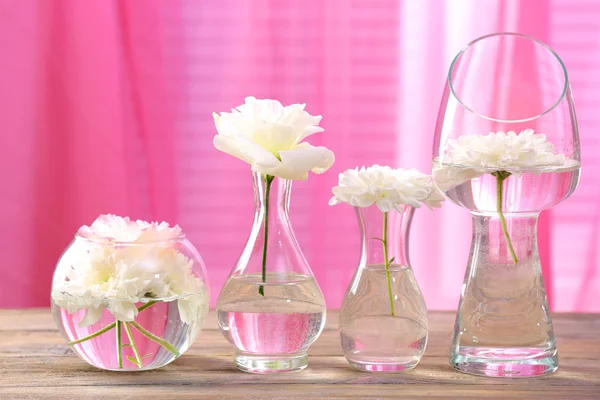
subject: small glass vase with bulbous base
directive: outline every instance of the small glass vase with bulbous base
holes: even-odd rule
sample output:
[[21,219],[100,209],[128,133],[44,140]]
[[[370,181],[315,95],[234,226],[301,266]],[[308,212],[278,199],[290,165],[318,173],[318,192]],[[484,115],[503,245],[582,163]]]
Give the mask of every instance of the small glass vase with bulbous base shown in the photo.
[[471,212],[473,224],[472,246],[461,295],[449,357],[450,366],[462,372],[489,377],[529,377],[553,373],[558,367],[558,357],[537,244],[537,220],[541,212],[557,205],[570,196],[577,186],[580,172],[580,154],[577,122],[566,69],[557,54],[544,43],[531,37],[515,33],[494,33],[474,40],[457,55],[451,65],[440,109],[433,148],[433,178],[436,185],[451,201]]
[[341,340],[345,357],[352,367],[364,372],[396,372],[414,368],[420,361],[425,351],[428,334],[428,324],[426,306],[419,287],[411,268],[408,256],[408,237],[414,208],[405,205],[401,213],[394,210],[384,213],[375,206],[356,209],[362,236],[362,244],[360,261],[344,299],[340,313]]
[[236,367],[241,371],[260,374],[300,371],[308,366],[308,348],[318,338],[325,324],[326,311],[324,297],[299,247],[289,220],[289,208],[291,181],[253,173],[253,179],[256,210],[251,235],[240,258],[221,291],[217,306],[218,323],[224,336],[236,349],[234,360]]

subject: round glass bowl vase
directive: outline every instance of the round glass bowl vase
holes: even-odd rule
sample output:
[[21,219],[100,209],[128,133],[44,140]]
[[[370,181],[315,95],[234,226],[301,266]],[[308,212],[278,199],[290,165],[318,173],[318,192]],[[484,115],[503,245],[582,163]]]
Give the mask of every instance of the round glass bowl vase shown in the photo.
[[569,197],[579,183],[580,163],[579,136],[571,92],[565,66],[556,53],[540,40],[516,33],[496,33],[474,40],[456,56],[451,66],[440,109],[433,148],[433,178],[436,186],[453,202],[471,212],[473,224],[472,245],[458,309],[449,360],[452,367],[462,372],[490,377],[528,377],[550,373],[558,369],[558,355],[543,277],[543,268],[537,246],[537,224],[539,213],[557,205]]
[[425,303],[409,262],[408,251],[408,236],[414,208],[405,205],[402,213],[395,210],[383,213],[375,206],[356,209],[362,236],[361,256],[358,267],[343,301],[340,313],[340,328],[342,347],[346,358],[351,366],[364,372],[396,372],[414,368],[422,358],[426,347],[428,335],[428,321]]
[[60,331],[76,354],[90,364],[98,368],[115,371],[139,371],[159,368],[173,361],[186,351],[197,337],[202,327],[209,309],[209,294],[205,265],[193,245],[182,235],[172,239],[147,242],[121,242],[78,233],[58,261],[53,277],[51,301],[52,312]]

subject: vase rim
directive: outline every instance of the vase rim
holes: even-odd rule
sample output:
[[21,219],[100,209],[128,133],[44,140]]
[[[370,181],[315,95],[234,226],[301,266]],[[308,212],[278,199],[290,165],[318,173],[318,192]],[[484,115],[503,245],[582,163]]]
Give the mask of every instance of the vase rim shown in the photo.
[[75,239],[81,239],[93,243],[105,245],[135,246],[157,245],[162,244],[173,243],[183,241],[186,237],[183,231],[176,236],[170,238],[153,240],[135,241],[117,241],[110,237],[106,237],[95,235],[90,235],[80,231],[75,233]]
[[[158,297],[152,297],[146,296],[137,298],[119,297],[108,296],[104,293],[94,296],[94,300],[96,300],[103,305],[113,301],[124,302],[135,304],[145,304],[152,301],[159,302],[166,302],[164,303],[187,299],[193,296],[208,295],[208,290],[198,291],[179,295]],[[74,299],[89,299],[91,296],[80,293],[73,293],[66,290],[58,289],[53,289],[52,292],[56,292]],[[206,283],[203,279],[203,282],[206,287]],[[88,309],[81,309],[84,310]]]
[[[401,211],[393,207],[387,212],[395,211],[399,213],[403,213],[411,209],[416,209],[415,207],[408,204],[402,203],[400,203],[396,204],[405,208]],[[378,208],[376,204],[372,204],[372,205],[365,207],[357,206],[353,206],[356,210],[360,211],[361,210],[368,210],[372,208]],[[384,212],[384,211],[379,210],[379,211]]]
[[[496,122],[505,123],[521,123],[535,120],[553,111],[563,100],[569,88],[569,80],[566,66],[558,54],[546,43],[532,36],[515,32],[497,32],[485,35],[475,39],[470,42],[453,58],[447,75],[448,85],[452,94],[463,107],[470,112],[481,118]],[[513,36],[523,38],[536,43],[550,52],[560,64],[564,77],[564,86],[558,99],[548,108],[539,114],[527,118],[515,119],[504,119],[496,118],[484,115],[476,111],[471,107],[464,103],[462,99],[456,93],[452,77],[454,69],[459,59],[464,55],[466,51],[479,42],[498,36]]]

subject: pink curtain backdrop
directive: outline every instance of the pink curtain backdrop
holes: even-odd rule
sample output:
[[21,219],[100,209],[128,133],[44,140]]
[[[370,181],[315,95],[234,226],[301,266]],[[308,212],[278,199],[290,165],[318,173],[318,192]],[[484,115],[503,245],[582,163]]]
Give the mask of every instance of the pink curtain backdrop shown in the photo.
[[[180,224],[203,256],[209,270],[213,305],[250,232],[253,208],[249,166],[215,150],[211,144],[215,132],[211,114],[241,104],[246,95],[280,99],[284,104],[307,103],[308,112],[323,115],[324,133],[314,136],[313,144],[323,144],[335,151],[338,160],[330,172],[294,184],[291,214],[299,242],[325,294],[329,306],[338,308],[358,260],[359,236],[355,214],[350,207],[326,205],[338,173],[350,167],[375,163],[418,168],[429,173],[434,126],[447,70],[454,55],[470,40],[493,31],[514,31],[532,35],[550,44],[564,59],[570,74],[581,130],[583,176],[577,192],[563,204],[544,214],[540,221],[540,246],[552,308],[561,311],[600,311],[599,288],[600,196],[600,159],[594,156],[600,145],[600,99],[600,3],[583,0],[445,0],[185,0],[173,1],[147,0],[141,5],[134,0],[5,0],[0,3],[0,136],[1,222],[0,307],[47,306],[53,266],[79,226],[106,212]],[[430,309],[456,309],[469,249],[471,229],[469,213],[449,203],[441,211],[418,210],[412,226],[410,259]]]

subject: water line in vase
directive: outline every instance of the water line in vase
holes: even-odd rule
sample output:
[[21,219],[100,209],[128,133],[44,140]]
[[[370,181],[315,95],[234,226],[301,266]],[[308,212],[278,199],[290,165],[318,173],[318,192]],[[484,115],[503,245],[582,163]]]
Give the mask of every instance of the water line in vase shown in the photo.
[[[265,196],[265,205],[264,228],[264,238],[262,260],[262,282],[266,284],[266,265],[268,245],[269,205],[270,190],[274,176],[270,175],[266,175],[264,179],[266,183]],[[260,295],[264,297],[264,286],[260,284],[258,291]]]
[[506,221],[502,210],[503,190],[503,183],[505,179],[509,177],[511,173],[507,171],[497,171],[491,174],[496,177],[496,195],[496,206],[505,238],[513,260],[514,264],[518,264],[518,259],[514,250],[510,236],[508,232]]

